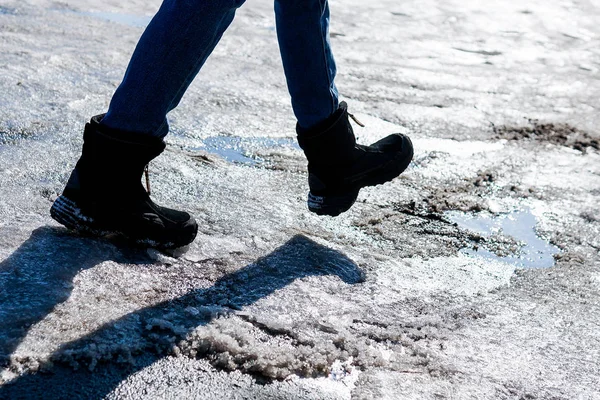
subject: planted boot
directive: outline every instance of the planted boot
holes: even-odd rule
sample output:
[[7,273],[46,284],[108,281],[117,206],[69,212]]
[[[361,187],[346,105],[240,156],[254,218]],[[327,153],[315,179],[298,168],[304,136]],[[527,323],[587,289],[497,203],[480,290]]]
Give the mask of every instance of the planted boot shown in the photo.
[[174,248],[186,245],[193,241],[197,232],[197,223],[188,213],[159,206],[153,202],[141,183],[141,178],[148,163],[162,152],[166,146],[162,139],[137,133],[109,129],[99,124],[103,115],[92,118],[85,128],[82,154],[76,165],[62,194],[53,204],[50,211],[52,218],[66,227],[81,232],[98,236],[115,233],[123,235],[140,244],[162,248]]
[[298,141],[308,160],[309,185],[308,206],[309,210],[319,215],[336,216],[348,210],[354,203],[361,188],[369,186],[375,186],[390,181],[402,173],[409,165],[413,156],[413,147],[409,138],[401,134],[392,134],[369,146],[357,144],[349,119],[346,102],[341,102],[338,110],[324,122],[310,129],[304,129],[297,125]]

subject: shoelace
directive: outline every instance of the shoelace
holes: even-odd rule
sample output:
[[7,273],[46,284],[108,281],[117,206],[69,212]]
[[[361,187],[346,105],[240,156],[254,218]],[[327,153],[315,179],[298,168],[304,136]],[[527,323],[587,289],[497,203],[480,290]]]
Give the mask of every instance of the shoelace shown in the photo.
[[365,127],[365,125],[358,120],[354,115],[348,112],[348,115],[355,123],[361,127]]

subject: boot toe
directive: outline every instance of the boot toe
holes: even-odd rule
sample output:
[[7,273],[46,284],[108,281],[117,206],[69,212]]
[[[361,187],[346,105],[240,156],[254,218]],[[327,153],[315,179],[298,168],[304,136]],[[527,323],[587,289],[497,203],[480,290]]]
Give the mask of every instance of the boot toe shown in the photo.
[[[154,211],[152,214],[154,221],[146,225],[148,229],[143,232],[138,232],[134,235],[144,241],[146,237],[150,242],[155,242],[156,247],[171,248],[181,247],[191,243],[197,235],[198,225],[195,219],[187,212],[171,209],[152,204]],[[135,224],[141,226],[145,224]]]
[[413,146],[411,141],[409,137],[405,135],[399,133],[395,133],[388,136],[366,147],[382,152],[387,153],[398,152],[407,153],[412,153]]

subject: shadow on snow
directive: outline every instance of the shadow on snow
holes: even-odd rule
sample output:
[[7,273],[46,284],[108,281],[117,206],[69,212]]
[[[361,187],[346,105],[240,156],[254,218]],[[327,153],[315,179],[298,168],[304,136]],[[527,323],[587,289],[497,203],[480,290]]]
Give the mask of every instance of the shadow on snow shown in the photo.
[[[335,275],[349,285],[363,281],[363,273],[354,262],[341,253],[321,245],[301,235],[296,235],[273,252],[234,272],[221,277],[210,288],[194,290],[178,298],[135,311],[122,317],[79,339],[63,345],[52,356],[52,363],[36,374],[24,374],[0,388],[0,399],[9,398],[102,398],[129,376],[169,354],[175,339],[182,339],[199,326],[208,324],[215,317],[214,313],[199,312],[194,315],[182,311],[191,308],[207,309],[217,305],[233,309],[240,309],[286,286],[297,279],[309,276]],[[12,255],[0,264],[0,274],[8,274],[0,295],[1,315],[0,337],[7,338],[0,345],[0,365],[6,366],[11,354],[26,335],[29,327],[40,321],[58,304],[66,300],[71,292],[73,278],[79,271],[109,260],[121,263],[153,264],[145,251],[117,245],[104,240],[74,236],[62,228],[44,227],[35,230],[27,241]],[[169,319],[169,327],[148,328],[165,315],[176,316]],[[93,350],[97,343],[104,343],[99,364]],[[83,368],[73,369],[77,364],[83,364]],[[89,365],[95,366],[92,372]]]

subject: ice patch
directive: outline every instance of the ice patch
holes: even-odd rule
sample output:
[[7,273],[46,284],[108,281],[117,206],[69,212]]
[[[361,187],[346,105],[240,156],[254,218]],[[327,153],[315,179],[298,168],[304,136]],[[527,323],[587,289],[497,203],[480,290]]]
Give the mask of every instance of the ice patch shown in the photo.
[[228,161],[234,163],[250,165],[258,165],[266,161],[257,155],[257,150],[268,149],[300,149],[294,139],[290,138],[251,137],[247,138],[232,136],[213,136],[204,139],[202,146],[193,150],[203,150],[218,155]]
[[417,152],[421,149],[431,152],[436,151],[450,154],[458,157],[467,158],[475,154],[491,152],[502,150],[506,142],[504,139],[497,142],[469,141],[460,141],[449,139],[427,138],[414,138],[412,141]]
[[354,132],[360,142],[364,144],[368,142],[370,143],[380,139],[390,134],[399,133],[409,135],[410,133],[408,129],[404,127],[367,114],[354,113],[355,117],[365,125],[364,127],[354,129]]
[[198,262],[211,259],[216,259],[225,257],[233,253],[247,253],[250,249],[238,239],[226,237],[219,237],[208,235],[199,234],[196,239],[187,252],[183,256],[184,259],[194,262]]
[[557,247],[540,238],[536,233],[535,228],[537,222],[536,218],[529,209],[496,216],[484,213],[474,214],[452,211],[446,212],[446,217],[451,221],[457,223],[459,227],[487,236],[495,234],[502,234],[510,236],[525,244],[518,255],[512,255],[501,257],[485,249],[480,248],[476,250],[464,249],[463,253],[492,260],[500,261],[524,268],[546,268],[554,266],[555,261],[553,256],[561,251]]
[[367,283],[372,285],[372,295],[379,305],[395,304],[408,298],[417,296],[421,298],[429,296],[436,296],[442,293],[449,295],[472,296],[481,293],[485,293],[497,288],[509,285],[510,279],[514,272],[514,267],[505,263],[491,260],[475,259],[463,253],[456,256],[425,259],[418,257],[407,259],[402,262],[390,259],[380,265],[377,270],[370,273]]
[[151,16],[143,16],[127,14],[107,12],[95,11],[86,12],[84,11],[75,11],[75,13],[79,15],[88,16],[130,26],[137,27],[146,27],[152,18]]
[[358,141],[363,144],[369,144],[378,140],[390,134],[399,133],[410,136],[415,149],[416,157],[421,153],[426,152],[441,152],[450,154],[458,157],[467,158],[474,154],[498,151],[502,150],[507,142],[506,140],[500,140],[496,142],[476,141],[461,141],[449,139],[418,137],[413,136],[408,129],[402,126],[394,124],[366,114],[356,114],[357,118],[365,124],[365,128],[361,128],[353,129]]

